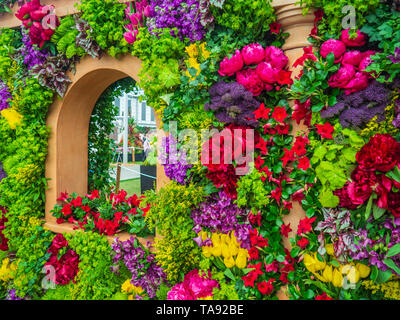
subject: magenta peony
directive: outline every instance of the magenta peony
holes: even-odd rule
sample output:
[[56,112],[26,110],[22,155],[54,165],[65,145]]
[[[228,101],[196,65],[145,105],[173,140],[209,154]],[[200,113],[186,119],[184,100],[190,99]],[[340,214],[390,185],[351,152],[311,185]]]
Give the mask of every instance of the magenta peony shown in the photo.
[[370,50],[363,53],[362,52],[362,56],[363,56],[359,65],[359,70],[364,72],[365,73],[369,75],[370,73],[365,72],[364,70],[370,65],[372,61],[371,56],[377,53],[379,51],[372,51]]
[[186,285],[184,282],[176,284],[168,293],[167,296],[167,300],[195,300],[190,291],[186,286]]
[[344,64],[336,73],[332,75],[328,81],[329,86],[334,87],[343,88],[351,81],[354,76],[356,72],[354,66],[349,64]]
[[335,63],[336,63],[340,62],[345,51],[346,51],[346,47],[344,43],[338,40],[332,39],[330,39],[326,41],[321,45],[320,53],[323,58],[326,58],[329,53],[332,51],[335,57]]
[[277,82],[279,73],[280,70],[275,68],[268,62],[262,62],[257,66],[256,70],[257,74],[261,80],[267,83],[272,84],[276,82]]
[[243,59],[240,51],[236,50],[234,55],[230,58],[226,57],[222,60],[220,64],[220,68],[218,71],[221,76],[231,76],[242,69],[244,65]]
[[350,94],[367,88],[369,84],[369,76],[362,72],[356,72],[354,76],[350,81],[344,88],[345,88],[345,94],[348,95]]
[[270,46],[265,49],[265,61],[270,63],[273,68],[282,69],[286,66],[288,62],[288,58],[281,49],[274,46]]
[[244,86],[246,90],[252,92],[253,96],[258,96],[265,89],[265,85],[263,81],[259,78],[255,69],[248,68],[240,71],[236,73],[236,81],[240,84]]
[[363,55],[360,51],[356,50],[352,51],[349,51],[344,54],[341,63],[344,64],[348,64],[358,67],[363,57]]
[[360,30],[357,30],[357,36],[353,39],[350,38],[349,31],[351,29],[345,29],[347,30],[343,30],[341,34],[340,39],[346,46],[351,47],[356,47],[363,46],[366,42],[366,34],[361,32]]
[[252,43],[242,48],[241,52],[244,62],[246,65],[257,64],[264,60],[264,49],[261,44],[256,43]]
[[21,21],[29,19],[30,14],[31,12],[40,8],[40,0],[33,0],[26,3],[19,9],[15,15]]

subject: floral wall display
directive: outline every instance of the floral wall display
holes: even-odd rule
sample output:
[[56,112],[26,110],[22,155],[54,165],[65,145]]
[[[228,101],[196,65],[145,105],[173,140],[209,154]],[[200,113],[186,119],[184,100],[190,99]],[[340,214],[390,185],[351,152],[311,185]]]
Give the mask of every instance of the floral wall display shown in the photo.
[[[0,298],[9,300],[30,299],[66,299],[275,300],[283,293],[291,300],[319,300],[400,299],[400,66],[400,13],[391,1],[350,1],[356,10],[357,26],[343,29],[341,8],[348,1],[301,0],[305,14],[313,8],[315,19],[303,55],[291,62],[283,49],[288,35],[279,23],[271,1],[195,0],[141,0],[123,3],[115,0],[80,0],[77,14],[55,18],[52,6],[43,6],[39,0],[33,0],[19,6],[16,16],[21,22],[21,28],[0,29]],[[105,167],[108,163],[107,146],[97,138],[107,136],[107,121],[114,111],[106,107],[113,94],[108,91],[100,98],[92,115],[89,142],[103,151],[91,157],[103,165],[92,166],[91,189],[87,194],[61,193],[52,213],[58,223],[71,222],[75,232],[57,235],[43,225],[47,181],[44,170],[50,129],[46,124],[47,111],[55,99],[62,99],[71,81],[67,73],[77,68],[82,58],[101,59],[105,54],[117,60],[131,54],[142,61],[138,84],[144,91],[147,103],[158,113],[165,131],[172,132],[171,121],[175,121],[178,137],[163,138],[161,158],[175,160],[162,166],[170,182],[157,191],[151,190],[142,195],[131,195],[110,185]],[[192,128],[201,142],[196,147],[199,153],[211,151],[225,160],[220,163],[191,162],[193,155],[182,148],[190,140],[182,134]],[[234,161],[225,161],[226,156],[239,150],[241,154],[253,143],[255,159],[247,165]],[[222,147],[228,138],[220,132],[237,133],[237,149]],[[201,129],[217,129],[216,139],[201,140]],[[304,212],[297,225],[287,220],[295,208]],[[42,25],[48,18],[55,23],[49,29]],[[120,232],[129,233],[125,241],[118,239]],[[302,71],[294,76],[291,71],[299,65]],[[245,130],[253,130],[254,140],[249,139]]]

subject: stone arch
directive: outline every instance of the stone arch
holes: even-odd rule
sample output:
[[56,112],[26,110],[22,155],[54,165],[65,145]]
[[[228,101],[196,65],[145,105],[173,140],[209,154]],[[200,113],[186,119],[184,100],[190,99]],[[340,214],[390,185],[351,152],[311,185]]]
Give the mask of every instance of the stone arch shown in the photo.
[[[55,98],[54,103],[50,106],[47,118],[47,124],[51,131],[48,143],[48,155],[46,161],[45,176],[49,178],[45,204],[46,218],[46,226],[54,232],[72,232],[72,226],[68,223],[58,225],[50,212],[56,203],[61,192],[76,193],[83,195],[87,193],[88,179],[87,173],[88,169],[88,129],[93,108],[99,97],[106,88],[119,79],[130,77],[137,81],[139,80],[138,74],[141,67],[141,61],[136,57],[127,55],[117,60],[109,56],[105,56],[100,59],[94,59],[88,55],[77,64],[75,74],[69,74],[72,81],[63,99]],[[157,164],[157,190],[167,181],[161,165]],[[158,116],[156,114],[157,133],[159,137],[162,132]]]

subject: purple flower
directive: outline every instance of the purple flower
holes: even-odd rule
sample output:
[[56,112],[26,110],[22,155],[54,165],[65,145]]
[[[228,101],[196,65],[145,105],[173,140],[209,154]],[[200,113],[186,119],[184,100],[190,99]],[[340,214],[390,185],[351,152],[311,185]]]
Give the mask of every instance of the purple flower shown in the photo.
[[22,47],[18,50],[17,55],[23,58],[23,62],[26,66],[29,71],[33,66],[42,64],[46,61],[46,57],[50,54],[45,50],[36,50],[34,46],[32,45],[29,37],[28,32],[25,28],[21,27],[21,31],[23,35],[22,41],[23,43]]
[[16,295],[16,290],[14,289],[7,289],[7,295],[6,300],[25,300],[21,298]]
[[7,85],[0,79],[0,111],[1,111],[10,107],[9,102],[12,98],[12,96],[8,89]]
[[393,63],[400,63],[400,48],[396,46],[394,55],[390,55],[386,57],[389,58],[392,62]]

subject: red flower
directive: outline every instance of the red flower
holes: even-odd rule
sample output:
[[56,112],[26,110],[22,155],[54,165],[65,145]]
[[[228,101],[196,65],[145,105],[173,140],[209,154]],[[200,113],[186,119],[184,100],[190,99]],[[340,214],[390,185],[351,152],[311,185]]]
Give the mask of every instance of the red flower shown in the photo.
[[323,292],[321,295],[317,295],[315,298],[315,300],[334,300],[334,299],[330,297],[325,293],[327,292]]
[[293,68],[295,68],[300,65],[302,66],[306,60],[311,59],[309,60],[317,61],[317,59],[313,53],[313,48],[314,47],[311,46],[303,48],[304,53],[302,57],[298,58],[293,64]]
[[288,115],[286,111],[285,107],[275,107],[275,108],[272,114],[272,118],[281,123],[288,117]]
[[303,169],[305,172],[310,167],[310,163],[308,158],[306,157],[304,157],[298,160],[298,162],[299,162],[297,166],[299,169]]
[[274,288],[272,284],[275,280],[276,279],[269,279],[268,281],[264,281],[257,284],[257,287],[261,294],[265,295],[269,295],[273,292]]
[[65,202],[68,198],[68,194],[66,191],[65,193],[61,192],[61,194],[59,198],[58,197],[57,201],[61,201]]
[[298,235],[305,234],[311,231],[312,229],[312,224],[316,219],[316,217],[310,218],[309,218],[306,216],[305,218],[300,220],[299,223],[297,233]]
[[304,124],[307,126],[310,126],[312,116],[311,107],[311,100],[307,99],[304,103],[300,103],[299,100],[295,100],[295,104],[293,108],[292,119],[296,121],[297,125],[298,123],[299,125],[301,120],[304,120]]
[[254,287],[254,281],[257,279],[258,275],[252,272],[249,273],[249,274],[242,277],[241,279],[245,281],[244,282],[245,287],[252,286],[250,287]]
[[356,159],[359,164],[359,168],[364,170],[371,171],[376,171],[387,172],[393,169],[400,161],[400,144],[393,137],[388,134],[377,134],[372,137],[368,143],[362,147],[360,151],[356,155]]
[[289,210],[289,212],[291,208],[292,210],[292,206],[293,207],[291,202],[284,200],[283,199],[284,208],[285,210]]
[[280,30],[282,25],[276,22],[274,22],[269,25],[270,27],[270,31],[273,33],[280,33]]
[[274,261],[270,264],[266,264],[265,267],[266,272],[276,272],[274,273],[278,272],[278,267],[279,265],[277,261]]
[[[293,84],[293,80],[291,78],[292,71],[286,71],[282,69],[282,70],[279,71],[277,81],[280,85],[291,85]],[[281,88],[277,89],[278,90]]]
[[248,250],[249,256],[249,260],[258,260],[259,258],[259,252],[257,248],[256,247],[252,247]]
[[301,247],[303,249],[305,249],[308,244],[309,244],[309,240],[305,238],[301,238],[301,239],[297,241],[297,245]]
[[307,137],[303,136],[297,136],[294,144],[292,148],[293,152],[298,156],[302,156],[306,154],[307,150],[306,150],[305,146],[309,144],[309,140]]
[[74,198],[71,202],[71,205],[76,206],[74,207],[78,207],[82,206],[82,199],[79,195],[75,200]]
[[321,138],[332,139],[333,139],[332,134],[334,130],[334,129],[330,123],[328,122],[323,125],[315,125],[317,129],[317,131],[321,136]]
[[287,163],[294,160],[294,155],[292,150],[287,150],[289,149],[285,148],[284,151],[285,152],[283,157],[279,160],[282,160],[283,162],[283,167],[286,167]]
[[255,148],[259,149],[263,155],[267,155],[268,154],[268,150],[267,147],[268,141],[265,141],[261,136],[259,140],[259,141],[255,146]]
[[256,213],[258,214],[254,214],[251,212],[248,217],[249,217],[249,220],[252,225],[257,224],[259,227],[261,224],[261,213],[259,212]]
[[100,198],[99,192],[98,190],[94,190],[90,193],[92,194],[87,195],[88,199],[92,200],[98,198]]
[[281,227],[281,235],[286,236],[284,237],[288,238],[288,233],[292,231],[292,229],[290,227],[290,222],[288,225],[282,224]]
[[62,209],[61,212],[66,216],[70,215],[72,213],[71,204],[65,204]]
[[266,110],[264,103],[262,103],[259,108],[255,111],[253,112],[255,115],[255,119],[269,119],[269,114],[271,110],[272,109],[268,108]]
[[37,9],[41,6],[40,4],[40,0],[33,0],[26,3],[19,9],[15,15],[18,19],[22,21],[28,19],[30,12],[31,12]]

